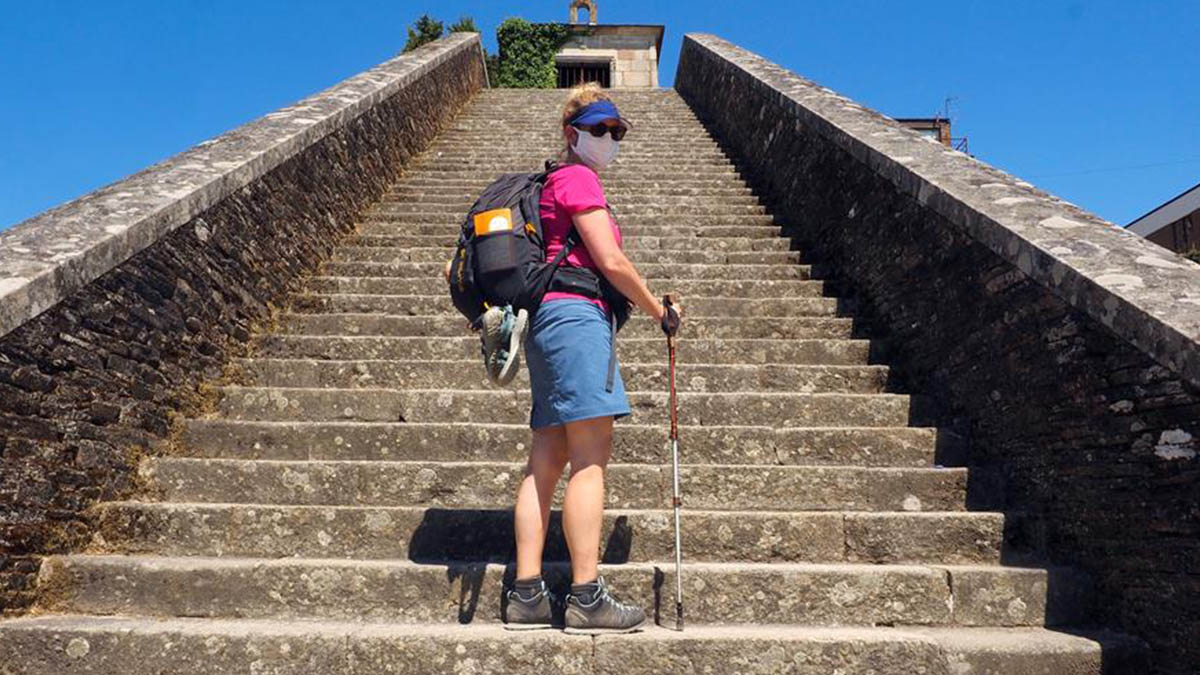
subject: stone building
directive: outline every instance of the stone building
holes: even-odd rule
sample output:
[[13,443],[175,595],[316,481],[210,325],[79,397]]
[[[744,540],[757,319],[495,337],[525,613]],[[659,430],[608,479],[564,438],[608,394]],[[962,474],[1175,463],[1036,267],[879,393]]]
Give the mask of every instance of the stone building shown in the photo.
[[[597,5],[595,0],[572,0],[569,6],[569,22],[570,38],[555,56],[559,87],[568,87],[584,81],[597,81],[604,87],[658,87],[658,62],[664,31],[663,25],[620,24],[598,24],[597,19]],[[587,23],[580,20],[579,9],[587,10]]]
[[1179,253],[1183,253],[1200,248],[1200,183],[1135,220],[1128,226],[1129,230],[1148,239],[1154,243]]

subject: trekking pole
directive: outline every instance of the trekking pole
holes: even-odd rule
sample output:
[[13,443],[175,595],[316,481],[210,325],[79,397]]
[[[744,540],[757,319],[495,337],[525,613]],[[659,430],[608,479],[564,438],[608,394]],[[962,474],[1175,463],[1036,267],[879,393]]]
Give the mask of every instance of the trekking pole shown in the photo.
[[672,501],[674,512],[676,577],[676,630],[683,631],[683,626],[681,533],[680,522],[680,511],[682,504],[679,481],[678,407],[677,402],[675,364],[675,345],[674,338],[679,325],[679,318],[672,306],[673,302],[670,295],[664,295],[662,303],[665,309],[662,327],[667,337],[670,380],[670,438],[672,449],[673,471],[673,492]]

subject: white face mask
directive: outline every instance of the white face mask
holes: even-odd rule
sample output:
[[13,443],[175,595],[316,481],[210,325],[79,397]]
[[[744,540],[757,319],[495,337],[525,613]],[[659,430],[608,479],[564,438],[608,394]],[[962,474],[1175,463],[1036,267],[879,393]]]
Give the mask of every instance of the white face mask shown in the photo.
[[572,148],[583,161],[597,171],[603,168],[615,158],[618,152],[619,144],[612,137],[610,133],[606,133],[601,137],[595,137],[589,132],[576,129],[577,139]]

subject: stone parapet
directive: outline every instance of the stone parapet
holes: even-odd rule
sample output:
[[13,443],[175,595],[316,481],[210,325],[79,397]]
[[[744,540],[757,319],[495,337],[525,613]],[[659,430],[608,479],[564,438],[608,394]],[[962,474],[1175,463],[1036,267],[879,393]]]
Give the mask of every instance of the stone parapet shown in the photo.
[[869,109],[713,35],[686,35],[674,85],[705,122],[801,248],[822,268],[833,270],[857,302],[868,334],[882,337],[897,384],[933,398],[937,426],[943,428],[942,462],[964,462],[972,468],[968,496],[976,506],[998,507],[1014,515],[1009,540],[1036,540],[1055,562],[1086,570],[1096,578],[1101,610],[1094,620],[1140,635],[1153,645],[1158,672],[1187,672],[1200,658],[1195,635],[1200,626],[1200,513],[1196,498],[1200,481],[1200,268],[1009,174],[925,138]]
[[39,215],[0,234],[0,609],[15,610],[29,603],[39,554],[74,549],[93,531],[84,511],[95,501],[130,494],[136,485],[135,467],[141,455],[156,451],[180,413],[197,414],[210,402],[200,382],[219,376],[230,357],[245,353],[247,338],[353,227],[363,207],[379,199],[407,164],[487,81],[478,34],[457,33],[393,59],[318,94],[203,143],[121,181]]

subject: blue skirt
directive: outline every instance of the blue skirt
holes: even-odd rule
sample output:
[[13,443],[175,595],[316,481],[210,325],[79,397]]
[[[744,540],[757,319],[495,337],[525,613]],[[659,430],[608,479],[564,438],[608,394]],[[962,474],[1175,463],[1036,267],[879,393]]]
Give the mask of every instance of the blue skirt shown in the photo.
[[612,344],[609,319],[605,311],[593,303],[580,299],[553,299],[540,305],[531,323],[525,345],[525,357],[530,378],[532,402],[529,426],[534,429],[602,416],[612,416],[616,419],[628,416],[631,411],[617,365],[611,393],[605,390]]

